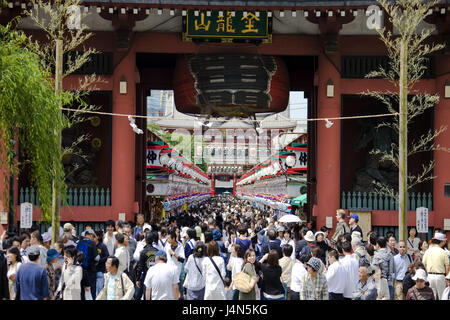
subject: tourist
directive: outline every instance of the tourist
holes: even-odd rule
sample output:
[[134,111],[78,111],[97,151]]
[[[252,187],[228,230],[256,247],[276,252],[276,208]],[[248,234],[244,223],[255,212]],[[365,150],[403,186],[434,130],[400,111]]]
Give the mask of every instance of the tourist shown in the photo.
[[337,223],[335,231],[331,239],[332,244],[335,245],[337,244],[339,236],[340,236],[351,231],[349,227],[345,221],[345,210],[341,209],[336,210],[336,215]]
[[416,254],[419,253],[419,246],[420,240],[417,236],[416,238],[417,232],[417,231],[416,227],[412,226],[409,230],[409,236],[407,239],[407,252],[414,260]]
[[262,273],[262,287],[261,285],[262,293],[261,300],[285,300],[285,291],[283,285],[281,281],[282,269],[279,264],[279,257],[278,253],[275,249],[271,249],[269,253],[265,254],[259,262],[258,266]]
[[445,281],[445,277],[448,272],[450,272],[450,265],[449,258],[443,248],[447,241],[446,235],[437,231],[431,241],[431,245],[425,253],[422,259],[424,265],[428,274],[428,279],[431,287],[434,293],[436,300],[440,300],[441,299],[446,285]]
[[239,300],[259,300],[260,297],[258,285],[257,285],[259,278],[257,271],[257,267],[256,254],[254,249],[248,249],[244,256],[244,265],[241,271],[250,276],[251,280],[255,283],[252,290],[247,293],[243,292],[239,292]]
[[421,269],[416,269],[415,275],[412,279],[416,282],[414,286],[407,291],[406,300],[436,300],[435,298],[434,291],[430,287],[425,284],[427,281],[427,275],[425,270]]
[[330,264],[325,275],[327,280],[327,284],[329,296],[329,300],[345,300],[343,295],[346,285],[346,272],[342,264],[339,260],[339,256],[337,250],[333,249],[328,252],[328,260]]
[[204,260],[202,268],[202,273],[205,279],[205,293],[204,300],[226,300],[224,281],[225,276],[226,276],[224,259],[219,255],[219,247],[216,241],[213,240],[208,243],[207,248],[207,256]]
[[97,300],[132,300],[134,293],[134,286],[132,282],[129,278],[124,272],[120,273],[119,270],[119,266],[120,262],[118,258],[114,256],[109,256],[106,261],[105,265],[107,273],[104,276],[104,286],[97,297]]
[[353,294],[353,300],[377,300],[377,288],[369,272],[371,272],[371,267],[360,266],[358,272],[359,280],[357,284],[356,289]]
[[15,282],[15,286],[16,300],[48,300],[50,296],[49,291],[48,280],[45,268],[40,265],[39,260],[41,259],[40,255],[42,251],[39,245],[31,245],[27,250],[29,262],[22,265],[17,272]]
[[399,253],[394,258],[394,268],[395,272],[394,285],[394,296],[395,300],[404,300],[403,289],[403,281],[405,277],[409,267],[413,264],[413,260],[411,256],[407,252],[406,245],[405,241],[399,241],[398,245]]
[[199,241],[196,244],[192,253],[188,258],[184,268],[186,272],[187,283],[185,285],[187,292],[187,300],[203,300],[205,293],[205,279],[203,276],[202,270],[203,262],[205,258],[206,251],[206,247],[203,242]]
[[415,254],[414,260],[417,261],[422,262],[423,256],[429,247],[428,242],[425,240],[420,240],[419,243],[419,252]]
[[[7,269],[7,273],[9,293],[9,299],[11,300],[15,300],[16,292],[15,294],[14,287],[15,281],[17,273],[22,264],[20,252],[18,248],[14,246],[11,246],[7,251],[6,257],[8,265]],[[3,254],[0,253],[0,254],[3,258]],[[2,258],[0,258],[0,261],[2,261]]]
[[289,244],[285,244],[282,248],[283,253],[283,257],[279,260],[279,264],[282,269],[282,273],[281,278],[282,282],[285,292],[285,300],[290,300],[290,286],[291,282],[292,268],[294,264],[294,262],[292,259],[293,247]]
[[328,300],[328,290],[326,277],[321,273],[319,271],[321,264],[320,259],[312,257],[307,263],[307,268],[308,272],[305,274],[303,279],[301,283],[300,294],[300,300]]
[[363,234],[363,232],[361,228],[358,224],[359,220],[359,216],[357,214],[353,214],[347,218],[349,218],[349,220],[350,234],[353,235],[353,232],[359,232],[361,237]]

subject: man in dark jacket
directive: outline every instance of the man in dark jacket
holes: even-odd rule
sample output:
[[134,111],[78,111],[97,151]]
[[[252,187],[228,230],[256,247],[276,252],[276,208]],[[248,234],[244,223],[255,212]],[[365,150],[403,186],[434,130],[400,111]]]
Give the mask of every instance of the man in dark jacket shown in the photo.
[[10,299],[8,282],[7,273],[7,260],[5,255],[3,251],[0,251],[0,300],[6,300]]
[[278,241],[276,241],[277,235],[276,229],[270,228],[267,233],[268,235],[268,240],[269,240],[268,244],[264,245],[262,250],[262,254],[263,256],[271,250],[276,250],[279,256],[279,258],[283,257],[282,252],[282,250]]
[[[86,229],[82,234],[80,239],[77,244],[77,249],[83,252],[85,256],[85,261],[82,265],[83,269],[87,271],[91,290],[91,293],[96,293],[96,277],[97,279],[96,263],[100,260],[100,256],[98,253],[97,248],[94,241],[96,236],[95,232],[91,229]],[[92,294],[93,296],[96,294]]]
[[106,268],[105,264],[107,259],[110,255],[108,251],[107,247],[103,242],[103,230],[96,230],[96,235],[94,239],[94,242],[97,248],[97,253],[101,256],[95,268],[96,272],[96,292],[92,292],[94,300],[100,292],[104,286],[104,275],[106,272]]
[[144,282],[148,269],[155,264],[155,256],[158,249],[154,245],[158,240],[158,233],[153,231],[146,234],[145,240],[146,244],[142,250],[140,254],[139,260],[136,267],[136,287],[134,299],[139,301],[144,293],[145,295],[145,289]]

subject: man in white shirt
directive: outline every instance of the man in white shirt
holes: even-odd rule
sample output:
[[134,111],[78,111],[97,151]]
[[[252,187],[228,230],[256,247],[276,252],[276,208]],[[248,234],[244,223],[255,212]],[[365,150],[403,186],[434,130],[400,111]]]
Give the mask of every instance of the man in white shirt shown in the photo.
[[115,225],[114,221],[110,220],[109,219],[106,223],[106,231],[107,231],[104,236],[103,242],[106,246],[108,250],[109,255],[111,256],[115,254],[115,248],[116,250],[115,243],[115,237],[114,233],[115,229]]
[[334,249],[329,251],[328,256],[328,260],[330,264],[327,271],[325,275],[327,280],[328,289],[329,295],[329,300],[345,300],[343,295],[346,283],[345,282],[346,277],[346,273],[344,268],[339,260],[339,256],[338,251]]
[[178,285],[179,276],[177,276],[174,268],[170,266],[166,263],[167,259],[167,254],[163,251],[158,251],[155,256],[155,265],[149,269],[146,275],[144,282],[146,289],[146,300],[178,300],[180,296]]
[[398,246],[399,254],[394,256],[394,268],[395,272],[394,287],[394,300],[403,300],[405,299],[403,291],[403,280],[408,269],[408,265],[413,264],[413,260],[411,256],[407,254],[407,250],[405,241],[399,241]]
[[159,239],[157,245],[155,246],[158,250],[165,251],[166,246],[168,242],[167,229],[164,227],[163,226],[159,232]]
[[290,300],[297,300],[297,302],[300,298],[300,294],[301,286],[304,276],[304,275],[308,273],[305,267],[304,263],[306,263],[309,258],[308,254],[303,256],[302,255],[301,260],[296,260],[296,261],[292,268],[291,276],[290,293]]
[[117,233],[115,237],[116,237],[116,246],[117,248],[115,252],[115,256],[119,259],[120,264],[119,262],[118,272],[120,275],[123,271],[127,273],[129,271],[130,261],[130,254],[125,242],[125,237],[122,233]]
[[353,257],[351,253],[352,249],[350,242],[344,242],[342,245],[344,256],[340,261],[345,271],[345,286],[343,294],[345,300],[352,300],[353,296],[353,292],[354,292],[357,286],[359,279],[358,274],[359,266],[359,262]]
[[177,277],[180,278],[181,270],[182,265],[185,260],[185,254],[184,249],[182,244],[177,241],[177,237],[175,232],[170,232],[167,243],[164,251],[166,252],[167,256],[167,265],[173,267],[175,271]]

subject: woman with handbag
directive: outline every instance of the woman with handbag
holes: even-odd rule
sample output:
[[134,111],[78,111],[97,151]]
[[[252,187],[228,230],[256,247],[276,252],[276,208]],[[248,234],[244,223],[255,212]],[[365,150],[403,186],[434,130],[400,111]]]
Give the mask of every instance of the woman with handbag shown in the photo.
[[185,284],[187,291],[187,300],[203,300],[205,293],[205,280],[203,276],[202,270],[203,262],[205,258],[205,254],[206,248],[203,242],[198,241],[195,246],[192,253],[189,257],[186,263],[184,268],[186,273]]
[[[258,291],[257,284],[259,277],[256,271],[255,262],[256,264],[256,252],[252,249],[248,249],[244,256],[244,264],[242,272],[246,274],[250,277],[250,287],[253,282],[252,290],[248,292],[239,291],[239,300],[257,300],[256,295]],[[234,281],[237,282],[237,279]]]

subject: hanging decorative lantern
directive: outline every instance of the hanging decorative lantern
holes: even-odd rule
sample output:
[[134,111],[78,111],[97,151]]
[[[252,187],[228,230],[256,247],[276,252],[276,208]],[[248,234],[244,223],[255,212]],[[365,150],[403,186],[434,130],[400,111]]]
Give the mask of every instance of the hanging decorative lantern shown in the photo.
[[228,116],[245,117],[257,113],[282,112],[287,108],[290,88],[288,71],[282,59],[274,56],[250,54],[235,54],[200,54],[189,57],[182,57],[178,59],[174,75],[174,96],[176,109],[180,112],[194,114],[202,114],[216,116]]

